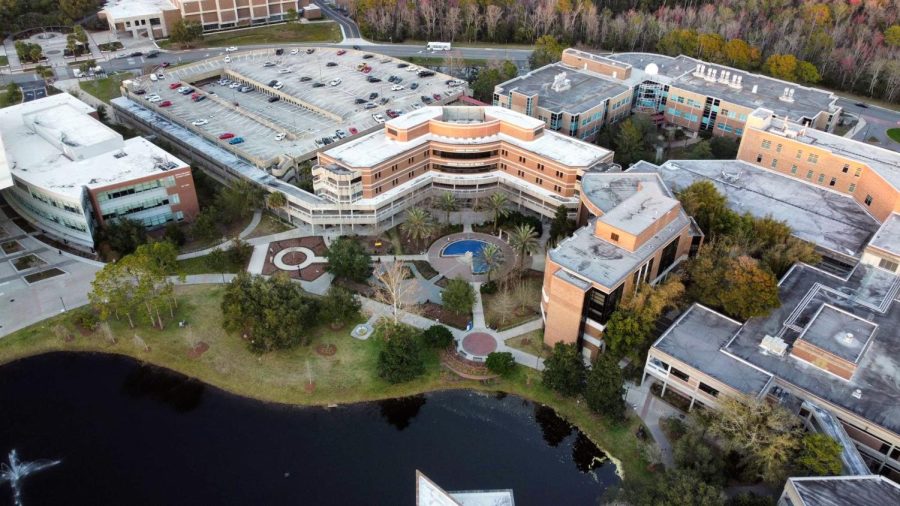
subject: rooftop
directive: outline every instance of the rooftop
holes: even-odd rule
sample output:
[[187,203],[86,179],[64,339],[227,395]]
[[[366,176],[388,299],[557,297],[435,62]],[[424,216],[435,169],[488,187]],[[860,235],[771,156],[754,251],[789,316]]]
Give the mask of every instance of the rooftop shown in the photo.
[[771,374],[766,373],[723,350],[724,345],[740,330],[741,324],[699,304],[693,304],[657,341],[653,347],[687,364],[703,371],[710,376],[743,393],[754,396],[760,394],[770,381]]
[[[827,91],[807,87],[766,76],[707,62],[682,55],[675,57],[651,53],[617,53],[608,55],[608,58],[633,65],[632,76],[630,82],[637,84],[645,80],[662,82],[706,96],[711,96],[752,109],[763,107],[771,109],[779,116],[798,121],[802,118],[813,118],[822,111],[831,111],[838,97]],[[704,76],[708,70],[714,70],[719,78],[726,71],[729,77],[741,77],[740,88],[719,80],[709,80]],[[794,90],[792,101],[781,100],[786,88]],[[704,75],[695,74],[699,65],[704,65]],[[645,71],[650,63],[658,67],[649,73]]]
[[632,195],[624,200],[620,204],[598,218],[601,222],[634,235],[639,235],[663,216],[680,205],[678,201],[659,189],[659,185],[640,185]]
[[869,245],[895,255],[900,255],[900,214],[892,213],[882,224],[869,243]]
[[99,187],[167,171],[187,164],[146,140],[139,137],[124,141],[120,135],[89,115],[94,110],[68,94],[61,94],[0,110],[0,137],[4,154],[0,165],[6,165],[16,177],[42,188],[63,195],[75,197],[80,195],[83,187]]
[[515,506],[513,491],[509,489],[499,490],[472,491],[446,492],[420,471],[416,470],[416,506]]
[[132,17],[140,17],[156,15],[165,10],[173,10],[177,8],[167,0],[108,0],[104,5],[103,10],[114,19],[120,19]]
[[847,313],[827,303],[823,303],[817,312],[798,338],[834,355],[853,363],[857,363],[873,337],[878,326],[861,318],[855,316],[851,313]]
[[879,504],[900,504],[900,485],[883,476],[875,475],[866,476],[810,477],[789,478],[789,484],[793,486],[803,502],[803,506],[869,506]]
[[[597,106],[600,100],[617,96],[629,91],[629,87],[616,80],[560,63],[553,63],[498,85],[497,89],[505,93],[514,91],[527,96],[540,95],[538,106],[554,112],[567,112],[573,114],[584,113]],[[552,86],[557,76],[564,72],[569,85],[558,91]]]
[[697,181],[709,180],[727,197],[729,207],[739,213],[747,212],[758,217],[768,216],[787,223],[796,237],[825,249],[849,256],[859,257],[873,233],[878,229],[879,224],[850,196],[809,184],[803,181],[741,161],[731,160],[674,160],[659,166],[645,162],[636,163],[627,173],[644,172],[657,172],[669,187],[676,191],[684,188]]
[[900,153],[861,142],[845,137],[787,122],[777,119],[772,119],[770,124],[766,131],[775,134],[814,146],[865,164],[877,173],[896,189],[900,189]]
[[659,174],[648,172],[644,173],[632,171],[618,174],[614,177],[592,173],[586,174],[582,177],[581,186],[581,194],[601,211],[605,213],[618,206],[636,192],[639,186],[651,184],[658,185],[670,198],[674,196],[663,182]]

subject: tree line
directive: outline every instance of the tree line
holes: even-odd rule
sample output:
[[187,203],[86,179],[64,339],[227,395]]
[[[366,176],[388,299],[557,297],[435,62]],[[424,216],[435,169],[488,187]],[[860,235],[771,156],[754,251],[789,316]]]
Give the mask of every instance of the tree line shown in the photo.
[[350,0],[350,11],[367,37],[397,41],[405,39],[532,44],[541,37],[550,35],[570,45],[583,45],[615,51],[659,52],[671,55],[683,54],[803,83],[821,82],[828,86],[896,102],[900,99],[900,13],[892,0],[806,2],[798,0],[724,0],[713,2],[698,0],[667,1],[645,0],[459,0],[446,2],[435,0]]

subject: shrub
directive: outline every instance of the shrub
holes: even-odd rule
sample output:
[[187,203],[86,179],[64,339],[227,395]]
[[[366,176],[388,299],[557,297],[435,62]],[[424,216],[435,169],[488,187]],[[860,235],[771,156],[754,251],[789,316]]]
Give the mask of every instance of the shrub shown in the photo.
[[511,352],[493,352],[489,354],[485,363],[488,369],[492,372],[503,376],[507,376],[513,372],[516,367],[516,362]]
[[482,284],[479,291],[483,294],[493,294],[497,292],[498,286],[497,282],[493,280]]
[[390,383],[400,383],[409,381],[425,373],[425,366],[417,337],[417,332],[412,327],[404,326],[403,331],[394,332],[390,339],[385,342],[383,348],[379,354],[377,364],[377,375]]
[[99,324],[99,319],[95,312],[87,306],[83,308],[79,309],[75,316],[75,322],[84,329],[92,331],[96,330]]
[[567,397],[575,396],[583,391],[586,371],[584,363],[578,350],[574,344],[565,344],[557,341],[550,357],[545,360],[545,368],[542,374],[542,381],[545,386]]
[[164,238],[177,246],[182,246],[185,242],[186,238],[184,233],[181,229],[178,224],[173,222],[166,225],[165,230]]
[[474,305],[476,295],[474,290],[470,284],[464,280],[458,278],[456,279],[451,279],[442,292],[442,302],[445,307],[458,315],[470,314]]
[[424,343],[431,348],[442,349],[447,348],[452,344],[454,340],[452,332],[446,327],[442,325],[433,325],[425,330],[422,335]]

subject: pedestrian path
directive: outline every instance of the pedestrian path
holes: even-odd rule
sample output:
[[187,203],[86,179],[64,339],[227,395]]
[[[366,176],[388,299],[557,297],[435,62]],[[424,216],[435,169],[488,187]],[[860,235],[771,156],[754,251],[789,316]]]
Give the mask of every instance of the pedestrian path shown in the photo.
[[[178,256],[177,259],[181,260],[199,257],[207,255],[217,249],[227,249],[233,242],[233,240],[228,240],[218,245],[198,251],[183,254]],[[244,239],[252,233],[259,224],[262,218],[262,210],[257,210],[254,214],[250,222],[239,234],[239,238]]]

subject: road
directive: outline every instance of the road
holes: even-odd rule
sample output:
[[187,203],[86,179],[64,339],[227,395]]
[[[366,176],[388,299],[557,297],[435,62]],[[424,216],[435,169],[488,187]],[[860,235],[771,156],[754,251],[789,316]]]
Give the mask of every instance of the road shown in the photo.
[[323,15],[335,21],[340,26],[345,39],[362,39],[362,36],[358,26],[351,18],[345,16],[336,10],[328,6],[321,0],[315,0],[314,3],[322,10]]
[[860,116],[866,121],[866,125],[852,137],[856,140],[863,141],[873,137],[878,139],[878,146],[896,151],[900,151],[900,143],[895,142],[886,135],[886,130],[889,128],[900,127],[900,112],[873,105],[866,108],[862,108],[856,105],[857,101],[845,98],[840,98],[837,102],[846,112]]

